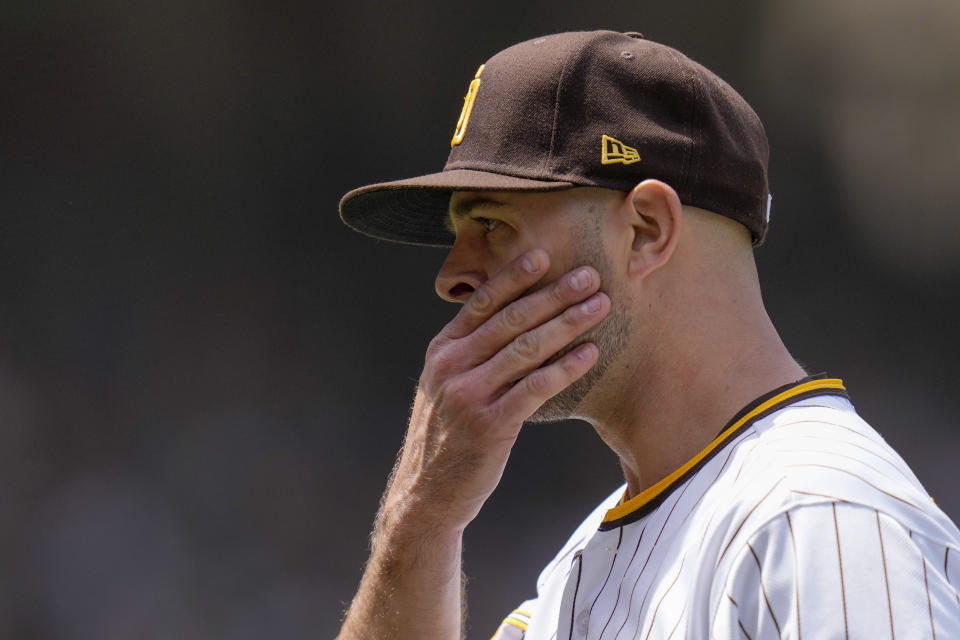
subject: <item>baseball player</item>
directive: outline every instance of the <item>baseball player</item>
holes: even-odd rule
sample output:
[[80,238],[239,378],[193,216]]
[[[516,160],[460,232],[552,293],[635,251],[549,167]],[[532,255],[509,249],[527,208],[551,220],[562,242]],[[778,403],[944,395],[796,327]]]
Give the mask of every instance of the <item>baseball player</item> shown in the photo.
[[752,252],[768,231],[767,139],[755,113],[730,86],[683,54],[633,33],[596,32],[555,34],[509,47],[482,65],[471,79],[443,172],[356,189],[341,200],[342,219],[363,233],[399,242],[452,246],[435,282],[440,296],[463,306],[429,345],[403,447],[378,513],[365,575],[344,621],[340,638],[455,638],[463,634],[461,535],[497,485],[521,424],[575,417],[586,421],[619,457],[626,481],[588,516],[531,587],[531,597],[492,629],[497,640],[725,638],[960,638],[960,531],[935,505],[902,459],[857,414],[840,379],[806,373],[789,354],[763,308]]

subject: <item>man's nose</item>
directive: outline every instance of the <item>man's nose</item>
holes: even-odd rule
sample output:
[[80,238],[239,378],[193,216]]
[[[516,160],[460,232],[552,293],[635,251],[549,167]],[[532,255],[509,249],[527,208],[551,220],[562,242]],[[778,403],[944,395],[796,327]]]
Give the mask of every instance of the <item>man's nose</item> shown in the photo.
[[465,241],[458,238],[439,271],[435,281],[435,290],[440,297],[449,302],[463,303],[471,296],[476,289],[486,281],[487,276],[478,258]]

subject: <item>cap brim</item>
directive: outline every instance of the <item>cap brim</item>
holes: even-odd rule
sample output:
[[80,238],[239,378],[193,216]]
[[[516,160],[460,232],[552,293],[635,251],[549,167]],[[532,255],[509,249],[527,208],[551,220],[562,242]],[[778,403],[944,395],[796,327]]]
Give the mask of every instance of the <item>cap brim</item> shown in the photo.
[[389,241],[428,246],[451,246],[455,238],[445,226],[451,192],[458,191],[542,192],[570,189],[578,185],[570,182],[538,180],[468,169],[455,169],[408,179],[370,185],[349,191],[341,200],[339,207],[341,219],[350,227],[362,233]]

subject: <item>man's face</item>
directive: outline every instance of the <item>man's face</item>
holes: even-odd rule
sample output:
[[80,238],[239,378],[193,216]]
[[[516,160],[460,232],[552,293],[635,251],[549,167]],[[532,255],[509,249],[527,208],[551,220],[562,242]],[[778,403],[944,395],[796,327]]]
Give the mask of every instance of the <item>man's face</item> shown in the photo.
[[599,347],[599,360],[588,373],[548,401],[529,418],[528,422],[549,422],[576,416],[583,400],[603,376],[626,342],[630,327],[630,318],[604,243],[604,214],[622,201],[624,194],[606,189],[580,188],[557,192],[513,194],[482,192],[458,192],[452,195],[450,206],[450,223],[457,239],[437,277],[436,288],[439,295],[449,301],[463,302],[484,282],[525,251],[536,248],[544,249],[550,255],[550,267],[545,275],[529,293],[551,283],[576,267],[590,265],[597,269],[601,277],[600,289],[610,297],[612,305],[609,315],[599,324],[579,337],[547,362],[552,361],[583,342],[592,342]]

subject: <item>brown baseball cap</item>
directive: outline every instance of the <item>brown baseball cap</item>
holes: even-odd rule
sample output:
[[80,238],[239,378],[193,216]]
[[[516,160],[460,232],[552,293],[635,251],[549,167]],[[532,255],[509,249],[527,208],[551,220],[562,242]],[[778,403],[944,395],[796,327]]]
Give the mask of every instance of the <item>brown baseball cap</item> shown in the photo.
[[672,48],[644,39],[640,34],[596,31],[563,33],[533,39],[504,49],[481,66],[471,81],[453,137],[447,163],[441,172],[358,188],[347,193],[340,202],[340,215],[346,224],[363,233],[386,240],[423,245],[450,246],[454,238],[445,225],[450,195],[455,191],[543,192],[590,186],[628,191],[645,179],[656,178],[674,187],[682,203],[730,217],[748,227],[756,244],[763,242],[769,222],[768,143],[761,121],[743,98],[719,77]]

